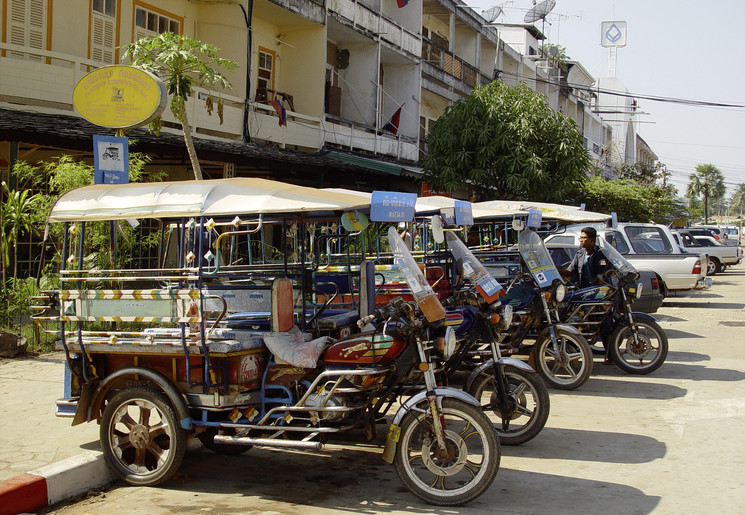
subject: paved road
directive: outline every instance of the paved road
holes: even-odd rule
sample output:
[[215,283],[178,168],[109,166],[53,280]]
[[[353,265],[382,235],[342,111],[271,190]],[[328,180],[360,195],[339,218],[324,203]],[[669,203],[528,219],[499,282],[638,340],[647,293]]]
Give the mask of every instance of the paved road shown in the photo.
[[[632,376],[597,360],[594,375],[579,391],[551,391],[552,412],[545,430],[534,440],[520,447],[504,447],[500,473],[488,492],[464,509],[439,509],[419,502],[403,488],[393,469],[380,459],[380,448],[371,445],[333,446],[318,454],[254,449],[239,457],[220,457],[202,448],[188,453],[179,475],[159,488],[139,488],[116,485],[106,492],[52,511],[66,515],[86,513],[109,514],[133,513],[164,514],[187,512],[309,514],[434,512],[438,513],[561,514],[594,513],[680,514],[705,510],[709,513],[743,513],[742,499],[745,494],[745,337],[745,264],[716,276],[712,290],[669,297],[656,316],[670,337],[670,353],[664,366],[650,376]],[[38,427],[28,438],[54,437],[53,433]]]

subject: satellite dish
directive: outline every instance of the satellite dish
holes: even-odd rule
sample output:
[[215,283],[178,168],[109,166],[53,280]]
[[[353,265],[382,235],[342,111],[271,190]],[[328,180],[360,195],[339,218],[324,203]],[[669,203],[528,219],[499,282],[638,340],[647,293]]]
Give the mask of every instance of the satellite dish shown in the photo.
[[502,15],[504,11],[503,11],[502,7],[498,6],[494,6],[482,12],[482,17],[486,20],[487,24],[494,23],[498,17]]
[[444,231],[442,225],[442,219],[440,215],[434,215],[431,220],[431,227],[434,238],[436,242],[440,244],[444,242]]
[[549,55],[552,57],[557,57],[559,54],[559,50],[557,46],[553,45],[549,48]]
[[533,23],[539,20],[544,20],[547,15],[553,10],[556,4],[556,0],[543,0],[543,1],[533,6],[526,14],[524,18],[524,23]]

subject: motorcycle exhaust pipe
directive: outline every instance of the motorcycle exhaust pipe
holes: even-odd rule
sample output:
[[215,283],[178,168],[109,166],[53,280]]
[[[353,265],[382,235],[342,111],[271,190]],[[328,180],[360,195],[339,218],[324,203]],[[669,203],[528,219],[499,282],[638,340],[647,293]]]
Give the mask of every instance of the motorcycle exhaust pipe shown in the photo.
[[320,442],[302,441],[282,440],[265,438],[236,437],[224,435],[217,435],[213,438],[215,443],[236,445],[247,445],[282,448],[291,448],[313,450],[320,450],[324,445]]

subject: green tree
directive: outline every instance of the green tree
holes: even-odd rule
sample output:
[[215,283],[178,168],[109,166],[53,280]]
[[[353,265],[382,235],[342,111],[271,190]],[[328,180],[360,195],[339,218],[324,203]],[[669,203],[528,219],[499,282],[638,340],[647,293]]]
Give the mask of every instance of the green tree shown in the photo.
[[705,224],[708,224],[709,205],[710,200],[714,200],[723,199],[725,192],[724,177],[720,170],[716,168],[713,164],[700,164],[696,166],[696,172],[689,176],[689,182],[686,195],[690,198],[695,198],[702,197],[704,205],[704,218]]
[[733,193],[730,199],[730,205],[732,209],[739,213],[740,219],[742,216],[742,214],[745,209],[745,183],[739,183],[737,187]]
[[[132,65],[155,74],[164,81],[167,90],[171,97],[170,109],[182,126],[184,138],[195,176],[200,181],[203,177],[193,143],[185,105],[195,86],[208,88],[218,86],[224,89],[231,89],[231,84],[215,67],[233,71],[237,68],[237,62],[219,57],[219,49],[211,45],[190,38],[187,36],[167,32],[146,37],[125,46],[125,58],[130,58]],[[222,99],[218,99],[218,113],[222,123]],[[207,109],[211,112],[213,103],[211,95],[207,101]],[[156,120],[154,127],[158,128],[160,120]]]
[[677,210],[673,194],[669,190],[655,187],[650,188],[629,179],[607,180],[598,175],[589,179],[581,185],[573,195],[575,202],[584,202],[588,210],[607,213],[616,212],[620,221],[650,222],[652,221],[662,223],[667,222]]
[[544,96],[522,85],[511,87],[496,81],[476,89],[468,98],[462,99],[447,108],[444,114],[436,121],[427,137],[427,152],[422,161],[425,171],[424,178],[433,188],[451,192],[472,183],[481,199],[522,199],[540,201],[563,201],[566,194],[584,180],[591,161],[573,120],[550,108]]

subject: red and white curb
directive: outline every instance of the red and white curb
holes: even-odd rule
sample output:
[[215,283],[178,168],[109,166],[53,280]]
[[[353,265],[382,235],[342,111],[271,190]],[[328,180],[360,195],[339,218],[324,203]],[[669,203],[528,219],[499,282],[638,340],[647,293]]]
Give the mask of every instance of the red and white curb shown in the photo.
[[0,515],[13,515],[35,511],[85,492],[93,488],[99,488],[111,482],[114,478],[101,453],[89,451],[40,468],[35,471],[19,475],[4,481],[0,482]]

